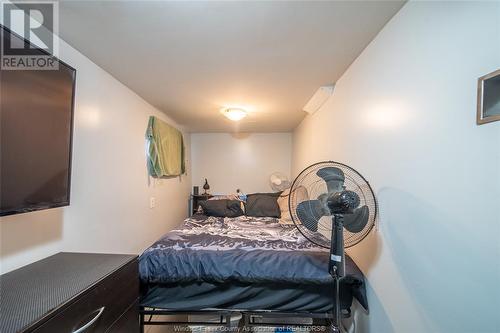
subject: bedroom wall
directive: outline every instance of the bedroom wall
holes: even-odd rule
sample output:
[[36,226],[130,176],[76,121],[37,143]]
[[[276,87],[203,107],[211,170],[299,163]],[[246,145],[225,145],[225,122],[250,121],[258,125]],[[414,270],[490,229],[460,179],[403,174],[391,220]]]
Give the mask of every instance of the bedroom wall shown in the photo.
[[268,184],[268,180],[271,173],[278,171],[290,176],[291,162],[291,133],[242,133],[238,134],[224,133],[192,133],[191,137],[192,151],[192,185],[199,185],[201,192],[206,177],[211,187],[211,193],[235,193],[237,188],[241,189],[243,193],[264,192],[272,191]]
[[500,122],[479,126],[475,125],[477,78],[500,68],[500,2],[409,2],[386,26],[339,80],[333,95],[317,113],[306,117],[293,134],[293,175],[314,161],[330,159],[345,162],[358,170],[372,183],[380,205],[379,230],[349,252],[368,278],[370,313],[367,323],[358,325],[359,332],[499,332],[500,287],[500,215],[498,205],[500,198]]
[[[171,228],[179,224],[187,214],[190,183],[189,160],[187,176],[149,182],[146,170],[145,149],[145,132],[149,116],[154,115],[175,125],[171,120],[66,43],[60,42],[60,58],[77,69],[71,200],[71,205],[67,207],[5,217],[0,218],[0,272],[6,272],[61,251],[124,253],[139,253]],[[149,209],[150,197],[156,197],[156,208]],[[190,148],[189,135],[185,134],[186,148]]]

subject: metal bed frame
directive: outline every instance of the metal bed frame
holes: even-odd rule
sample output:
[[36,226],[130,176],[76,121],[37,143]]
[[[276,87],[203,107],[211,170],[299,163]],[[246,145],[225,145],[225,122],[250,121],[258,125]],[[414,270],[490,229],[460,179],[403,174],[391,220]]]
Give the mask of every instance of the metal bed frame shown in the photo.
[[[234,327],[234,331],[238,331],[245,327],[269,326],[286,327],[301,327],[322,326],[329,327],[333,318],[332,313],[285,312],[265,310],[213,310],[183,311],[169,310],[156,308],[140,307],[140,332],[144,333],[145,326],[172,325],[218,326],[224,326],[229,332],[231,329],[231,317],[240,313],[242,317],[238,323],[238,327]],[[217,321],[200,321],[168,320],[154,320],[153,317],[157,315],[171,316],[188,315],[208,315],[219,318]],[[265,319],[266,318],[308,318],[312,319],[312,323],[302,323],[262,322],[256,321],[257,318]]]

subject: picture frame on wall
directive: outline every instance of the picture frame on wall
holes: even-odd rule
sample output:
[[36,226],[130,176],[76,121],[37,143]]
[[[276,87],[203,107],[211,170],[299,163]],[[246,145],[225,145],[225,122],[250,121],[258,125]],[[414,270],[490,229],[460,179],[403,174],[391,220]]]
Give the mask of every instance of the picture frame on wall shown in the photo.
[[477,124],[479,125],[500,120],[500,69],[479,78],[478,81],[478,91],[477,114]]

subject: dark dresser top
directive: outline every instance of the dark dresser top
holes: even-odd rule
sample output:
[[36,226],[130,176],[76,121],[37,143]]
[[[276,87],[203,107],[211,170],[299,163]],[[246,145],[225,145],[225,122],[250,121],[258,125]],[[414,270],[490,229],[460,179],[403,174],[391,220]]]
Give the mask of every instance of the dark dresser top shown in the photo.
[[49,257],[0,276],[0,332],[7,333],[20,331],[50,315],[52,311],[58,308],[121,267],[134,260],[138,256],[132,255],[102,254],[74,253],[59,253]]

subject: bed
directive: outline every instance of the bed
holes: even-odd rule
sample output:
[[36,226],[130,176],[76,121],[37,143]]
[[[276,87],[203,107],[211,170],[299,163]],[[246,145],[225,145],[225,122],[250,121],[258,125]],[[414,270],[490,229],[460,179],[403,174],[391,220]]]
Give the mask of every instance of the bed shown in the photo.
[[[333,306],[332,293],[332,279],[327,270],[328,264],[328,250],[316,246],[304,238],[293,225],[281,224],[277,218],[240,216],[234,218],[194,215],[184,221],[181,226],[164,235],[141,255],[139,261],[142,295],[140,302],[141,308],[160,309],[167,313],[198,311],[216,311],[267,312],[312,315],[330,313]],[[354,297],[364,308],[368,309],[363,275],[351,259],[346,256],[346,275],[341,284],[341,308],[348,313]],[[155,312],[144,312],[150,314]]]

